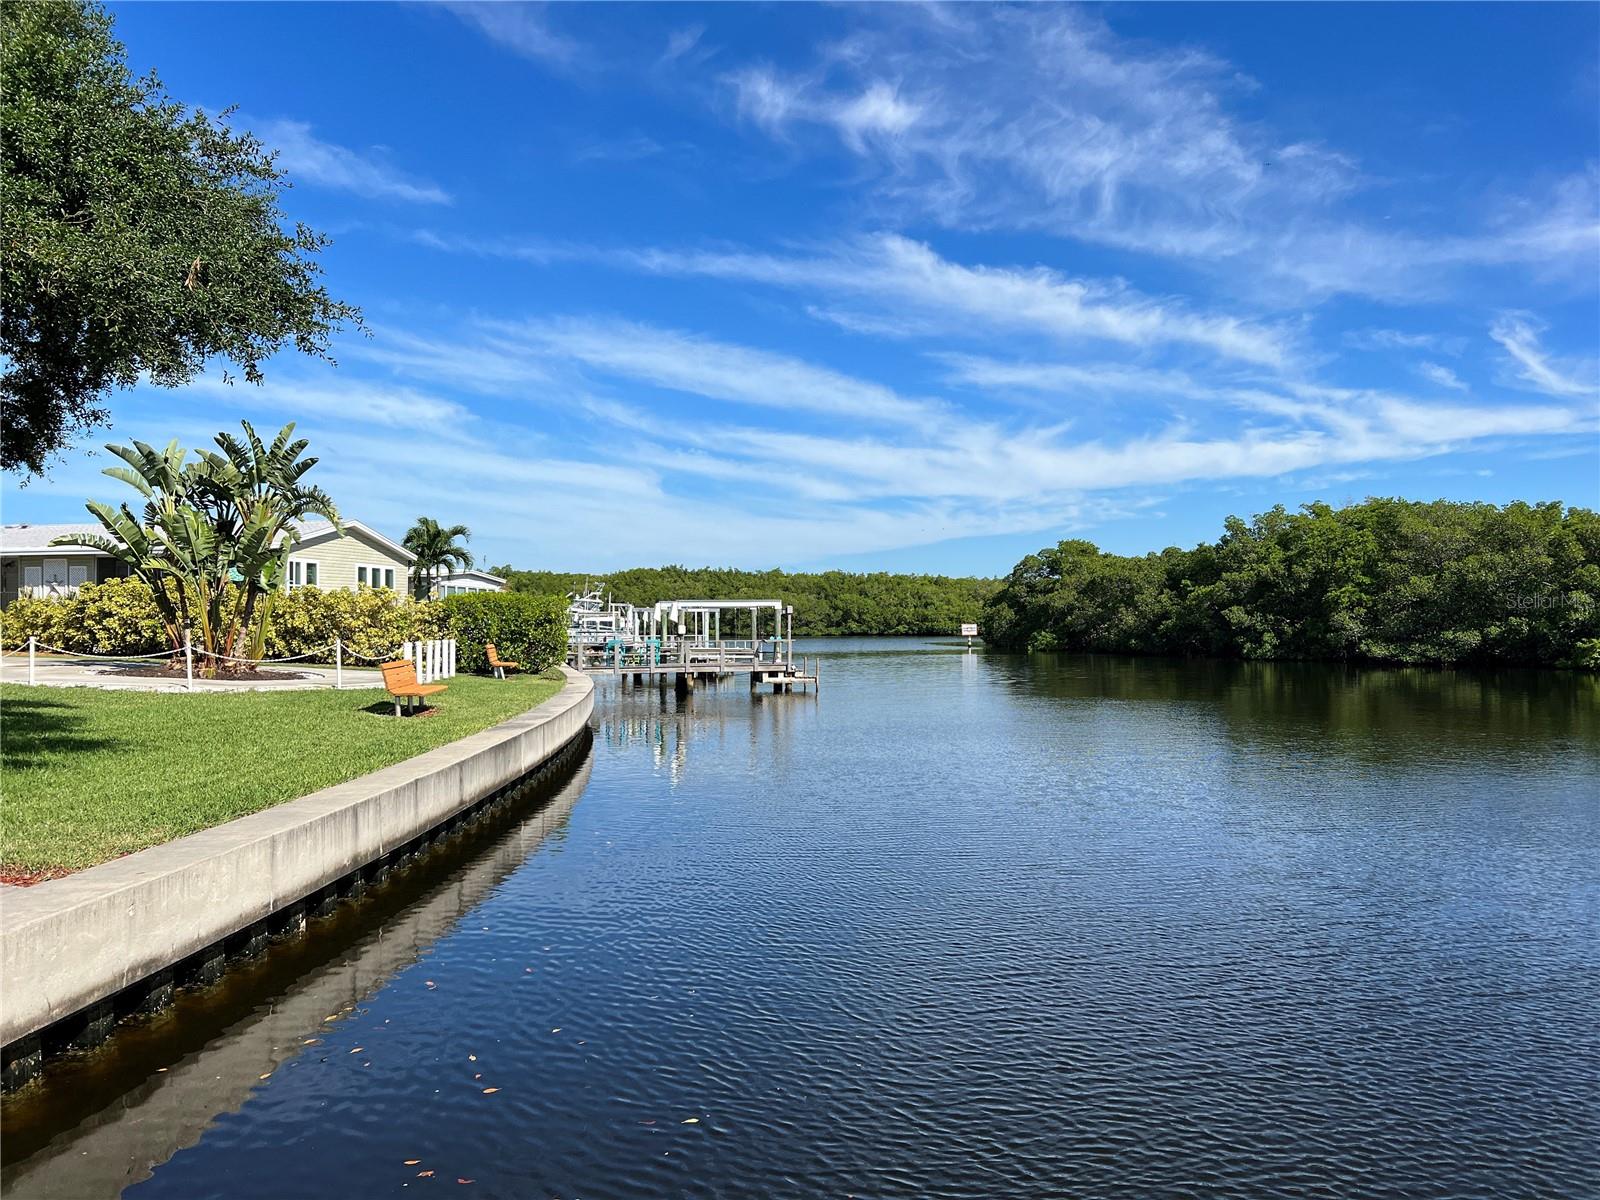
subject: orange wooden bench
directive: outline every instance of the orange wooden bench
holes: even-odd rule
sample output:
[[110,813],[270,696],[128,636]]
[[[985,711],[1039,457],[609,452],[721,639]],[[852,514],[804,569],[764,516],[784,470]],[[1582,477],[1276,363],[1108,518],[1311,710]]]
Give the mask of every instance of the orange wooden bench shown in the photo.
[[417,679],[415,664],[408,660],[396,660],[380,664],[386,690],[395,698],[395,716],[401,716],[401,699],[416,700],[422,709],[426,709],[425,697],[447,690],[446,684],[422,684]]
[[519,663],[501,659],[494,643],[486,643],[486,653],[488,662],[496,678],[505,679],[505,670],[510,669],[514,670],[519,668]]

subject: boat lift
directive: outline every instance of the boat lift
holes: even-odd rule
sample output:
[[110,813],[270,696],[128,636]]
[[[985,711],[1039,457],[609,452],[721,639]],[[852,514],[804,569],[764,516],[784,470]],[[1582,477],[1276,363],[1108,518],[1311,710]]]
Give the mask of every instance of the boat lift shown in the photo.
[[[734,600],[694,599],[662,601],[648,608],[612,603],[592,587],[572,601],[569,632],[570,662],[580,670],[613,673],[640,685],[650,678],[662,683],[673,675],[680,695],[692,691],[697,680],[714,681],[731,676],[750,675],[752,692],[770,681],[775,692],[793,691],[796,683],[813,691],[819,683],[815,662],[795,659],[793,644],[793,607],[780,600]],[[724,614],[749,613],[749,638],[724,638]]]

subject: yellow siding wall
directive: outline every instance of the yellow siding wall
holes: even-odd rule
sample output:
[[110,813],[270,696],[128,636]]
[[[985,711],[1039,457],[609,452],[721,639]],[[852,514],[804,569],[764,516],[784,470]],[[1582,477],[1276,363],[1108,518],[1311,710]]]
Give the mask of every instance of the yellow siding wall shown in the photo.
[[298,547],[290,555],[291,560],[308,560],[318,563],[317,586],[324,590],[346,589],[353,590],[358,586],[357,566],[392,568],[395,573],[394,590],[405,594],[407,587],[408,564],[380,545],[369,541],[357,531],[347,531],[344,535]]

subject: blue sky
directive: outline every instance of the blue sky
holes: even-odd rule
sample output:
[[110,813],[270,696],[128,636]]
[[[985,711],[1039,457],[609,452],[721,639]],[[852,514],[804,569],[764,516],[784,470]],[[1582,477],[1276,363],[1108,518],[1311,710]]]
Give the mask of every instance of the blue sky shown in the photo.
[[[295,418],[324,460],[315,473],[347,513],[397,536],[419,512],[471,526],[480,561],[577,570],[668,562],[1004,573],[1022,553],[1073,535],[1128,553],[1214,538],[1226,514],[1367,495],[1600,503],[1600,147],[1599,8],[1593,5],[651,6],[123,4],[112,8],[135,70],[157,67],[174,96],[209,109],[225,106],[273,147],[295,184],[286,209],[335,237],[324,261],[331,290],[364,308],[373,336],[341,339],[337,367],[285,355],[260,388],[209,378],[178,392],[143,387],[114,397],[112,439],[197,444],[243,417],[267,427]],[[100,455],[79,454],[25,487],[4,481],[5,520],[79,520],[85,495],[121,499]]]

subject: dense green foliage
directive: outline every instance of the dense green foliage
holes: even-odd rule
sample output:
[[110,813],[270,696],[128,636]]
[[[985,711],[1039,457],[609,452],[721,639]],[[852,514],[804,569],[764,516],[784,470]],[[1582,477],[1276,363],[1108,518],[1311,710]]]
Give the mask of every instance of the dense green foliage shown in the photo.
[[477,592],[454,595],[431,603],[439,608],[451,635],[457,640],[457,664],[460,671],[487,672],[486,643],[494,643],[501,658],[519,663],[524,671],[542,671],[564,660],[567,647],[567,602],[563,596],[504,592]]
[[[805,636],[850,635],[953,635],[962,623],[978,621],[985,600],[1000,585],[996,580],[911,574],[826,572],[796,573],[670,566],[624,570],[605,576],[606,590],[618,601],[644,606],[671,599],[781,599],[795,608],[795,634]],[[499,566],[494,572],[507,578],[513,591],[568,594],[582,589],[588,577],[580,574],[519,570]],[[730,612],[722,625],[726,636],[743,635],[737,622],[749,623],[747,617]]]
[[261,363],[286,345],[325,358],[330,334],[346,323],[360,324],[359,311],[331,298],[319,282],[315,256],[327,244],[324,236],[301,225],[288,230],[278,200],[284,181],[270,154],[256,139],[171,99],[154,76],[134,80],[105,11],[86,0],[5,0],[0,5],[0,242],[6,249],[0,292],[0,410],[0,467],[37,472],[78,433],[106,421],[105,394],[146,379],[173,387],[191,380],[214,357],[233,362],[252,383],[262,379]]
[[0,639],[8,650],[22,646],[32,636],[42,645],[79,653],[143,655],[172,649],[162,619],[148,584],[134,577],[83,585],[73,596],[61,598],[19,596],[0,613]]
[[1318,659],[1427,664],[1534,664],[1600,667],[1600,513],[1555,503],[1506,505],[1373,499],[1340,509],[1315,503],[1294,514],[1279,506],[1249,522],[1231,517],[1219,542],[1135,557],[1103,553],[1087,541],[1068,541],[1023,559],[988,604],[982,622],[986,640],[999,647],[1276,659]]
[[346,666],[369,666],[372,658],[390,655],[404,642],[448,636],[442,611],[435,604],[418,602],[389,589],[325,590],[314,587],[300,587],[277,598],[269,626],[266,647],[268,658],[285,658],[308,654],[323,656],[336,637],[343,642]]
[[362,775],[471,734],[532,708],[557,693],[565,680],[553,675],[514,677],[505,681],[459,676],[430,701],[433,710],[426,719],[396,719],[384,689],[179,694],[9,685],[0,688],[6,726],[1,750],[6,802],[0,812],[0,868],[26,874],[75,869],[177,838]]

